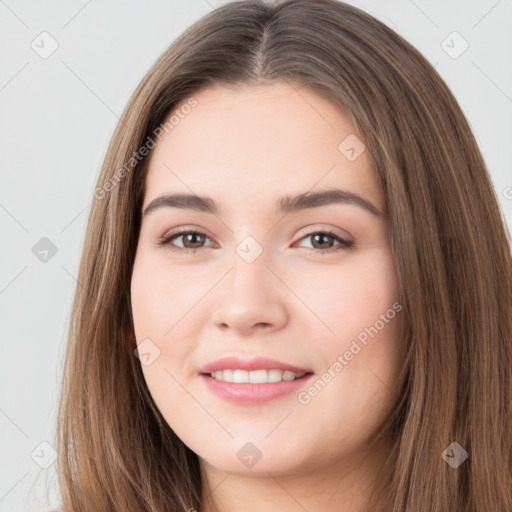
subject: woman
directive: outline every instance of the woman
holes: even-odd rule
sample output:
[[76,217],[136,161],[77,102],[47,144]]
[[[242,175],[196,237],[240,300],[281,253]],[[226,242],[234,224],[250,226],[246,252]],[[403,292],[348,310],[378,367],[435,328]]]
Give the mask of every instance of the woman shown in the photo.
[[132,97],[111,142],[94,195],[73,309],[58,425],[59,473],[64,511],[271,510],[488,511],[512,510],[512,381],[509,370],[512,360],[512,276],[509,240],[483,159],[459,105],[432,66],[395,32],[362,11],[340,2],[299,0],[268,4],[254,0],[225,4],[194,24],[157,60]]

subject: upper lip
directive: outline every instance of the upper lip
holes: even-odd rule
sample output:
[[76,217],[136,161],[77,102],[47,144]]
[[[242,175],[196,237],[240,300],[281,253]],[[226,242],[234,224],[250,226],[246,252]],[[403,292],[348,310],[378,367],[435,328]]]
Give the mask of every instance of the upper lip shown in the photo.
[[273,359],[260,357],[248,359],[244,359],[237,357],[225,357],[213,361],[199,369],[199,373],[205,374],[220,370],[231,369],[253,370],[264,369],[278,369],[284,371],[290,371],[296,373],[311,373],[311,370],[302,368]]

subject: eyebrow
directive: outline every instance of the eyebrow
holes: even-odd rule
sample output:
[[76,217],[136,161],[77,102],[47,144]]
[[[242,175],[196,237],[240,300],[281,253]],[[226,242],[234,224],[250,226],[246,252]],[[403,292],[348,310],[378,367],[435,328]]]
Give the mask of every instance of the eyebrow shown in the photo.
[[[292,213],[307,209],[320,207],[332,204],[350,204],[358,206],[368,211],[376,216],[381,216],[384,214],[370,202],[362,197],[352,192],[336,189],[313,193],[309,192],[296,195],[282,197],[278,202],[280,212],[285,213]],[[171,194],[157,197],[150,202],[143,212],[143,217],[163,207],[186,209],[218,215],[219,211],[217,204],[209,197],[187,194]]]

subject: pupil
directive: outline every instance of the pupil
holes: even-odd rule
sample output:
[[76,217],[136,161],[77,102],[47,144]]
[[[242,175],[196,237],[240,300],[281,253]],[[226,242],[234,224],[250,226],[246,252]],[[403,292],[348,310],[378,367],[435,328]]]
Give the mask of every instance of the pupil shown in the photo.
[[[189,237],[193,237],[193,240],[190,242],[193,244],[198,242],[198,241],[194,239],[196,239],[196,237],[201,237],[202,235],[198,233],[190,233],[186,236]],[[201,243],[201,241],[200,240],[199,243]]]
[[[315,235],[314,236],[314,240],[317,241],[319,237],[321,241],[322,237],[323,238],[325,242],[325,239],[330,238],[330,236],[325,234],[317,234]],[[320,242],[320,245],[322,245],[322,242]],[[328,243],[327,245],[329,245]],[[324,244],[325,246],[325,243]]]

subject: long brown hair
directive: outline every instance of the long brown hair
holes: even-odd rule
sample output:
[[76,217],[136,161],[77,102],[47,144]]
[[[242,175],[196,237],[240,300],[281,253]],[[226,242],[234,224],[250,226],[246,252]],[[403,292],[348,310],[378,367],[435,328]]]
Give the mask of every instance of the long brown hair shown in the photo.
[[[512,511],[512,272],[510,240],[486,166],[462,111],[436,70],[417,50],[388,27],[357,8],[332,0],[290,0],[269,4],[259,0],[225,3],[187,29],[153,65],[129,101],[108,149],[96,189],[87,228],[70,325],[57,432],[59,478],[63,511],[201,511],[203,491],[198,457],[172,432],[152,400],[133,350],[133,327],[130,303],[130,279],[137,246],[150,144],[178,104],[187,104],[195,92],[212,85],[259,84],[283,79],[293,86],[306,86],[334,103],[347,114],[363,140],[386,195],[391,244],[402,297],[406,358],[401,399],[383,429],[393,438],[393,448],[368,510],[455,512]],[[454,442],[469,455],[457,468],[450,466],[441,455]]]

